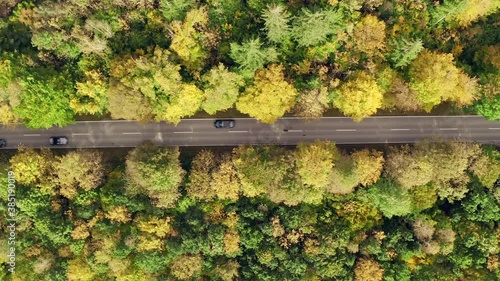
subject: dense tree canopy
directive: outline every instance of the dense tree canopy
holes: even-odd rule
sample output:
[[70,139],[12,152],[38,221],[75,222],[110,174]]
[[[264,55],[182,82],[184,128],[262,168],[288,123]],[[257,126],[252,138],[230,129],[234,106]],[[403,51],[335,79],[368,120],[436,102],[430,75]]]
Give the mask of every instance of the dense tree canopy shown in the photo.
[[[473,275],[476,280],[498,280],[500,199],[498,185],[500,156],[496,147],[466,143],[425,141],[411,146],[393,146],[385,159],[381,152],[366,148],[345,150],[331,143],[318,141],[287,148],[274,146],[241,146],[233,149],[233,155],[219,149],[182,153],[176,147],[161,147],[147,143],[120,156],[107,151],[81,150],[53,153],[47,150],[23,149],[12,155],[0,154],[2,204],[8,206],[8,169],[13,170],[16,180],[16,262],[15,274],[8,273],[7,258],[1,258],[3,280],[55,279],[60,280],[180,280],[212,279],[217,280],[280,280],[284,277],[296,280],[326,279],[363,280],[454,280]],[[1,221],[0,237],[6,242],[10,234],[7,223]],[[411,171],[420,163],[431,166],[429,174]],[[393,166],[404,159],[411,165]],[[467,175],[467,181],[457,184],[462,175]],[[7,208],[0,208],[0,214],[8,216]],[[404,172],[423,179],[410,179]]]
[[[402,114],[423,110],[428,112],[441,105],[449,109],[473,106],[469,109],[490,119],[498,119],[498,78],[499,43],[496,34],[499,6],[496,0],[404,1],[264,1],[216,0],[210,1],[152,0],[62,1],[41,0],[31,4],[15,0],[6,0],[0,7],[0,123],[7,124],[20,121],[33,128],[62,126],[89,115],[103,118],[165,121],[177,124],[181,118],[191,116],[203,110],[212,115],[235,106],[240,112],[271,122],[287,113],[309,118],[321,117],[332,104],[343,113],[358,120],[377,113],[380,99],[376,83],[358,73],[363,73],[377,80],[384,96],[383,108]],[[253,100],[253,92],[261,92],[259,82],[272,84],[283,80],[291,86],[280,84],[284,91],[269,90],[275,98],[268,100],[276,110],[250,111],[261,108],[238,102],[244,95]],[[392,67],[395,79],[389,84],[380,80],[388,66]],[[283,69],[260,76],[272,65],[281,65]],[[292,86],[301,96],[291,99]],[[267,98],[258,101],[264,105]]]

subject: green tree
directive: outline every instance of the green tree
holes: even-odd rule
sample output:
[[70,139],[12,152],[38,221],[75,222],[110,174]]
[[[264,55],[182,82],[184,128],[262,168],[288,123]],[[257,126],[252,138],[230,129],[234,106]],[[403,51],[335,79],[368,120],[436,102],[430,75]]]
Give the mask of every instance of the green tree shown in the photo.
[[212,115],[219,111],[223,111],[232,107],[237,100],[239,95],[239,91],[240,87],[244,86],[244,82],[241,76],[228,70],[221,62],[218,66],[213,68],[202,77],[203,82],[205,83],[204,92],[204,99],[201,108],[208,113]]
[[327,40],[329,36],[334,36],[341,31],[342,16],[340,12],[330,9],[325,9],[313,11],[303,8],[301,14],[293,19],[292,24],[292,37],[298,42],[299,46],[314,46]]
[[413,211],[412,208],[412,204],[410,195],[408,191],[400,185],[387,179],[383,178],[373,185],[367,188],[367,197],[370,201],[374,205],[381,210],[385,217],[390,218],[394,216],[403,216],[409,214]]
[[391,45],[393,46],[394,50],[388,55],[389,59],[393,64],[397,68],[404,67],[410,64],[418,55],[424,48],[423,46],[423,42],[421,39],[409,40],[403,37],[400,37],[393,41]]
[[485,117],[486,119],[491,120],[500,120],[500,94],[496,94],[496,95],[489,97],[484,97],[475,104],[475,109],[477,113]]
[[265,123],[273,123],[278,118],[282,116],[293,107],[296,97],[298,93],[294,86],[286,81],[284,75],[282,65],[270,65],[268,68],[257,71],[255,76],[253,85],[246,88],[245,91],[236,104],[237,109],[241,112],[249,115]]
[[[485,75],[481,78],[481,98],[474,104],[474,108],[477,113],[484,116],[487,120],[500,120],[500,72],[498,73],[493,73]],[[494,57],[488,57],[489,61],[494,60]],[[500,65],[498,62],[497,65]]]
[[463,207],[463,211],[467,213],[466,218],[473,221],[477,221],[487,223],[494,221],[497,221],[500,217],[500,201],[496,200],[491,191],[477,185],[473,185],[471,191],[467,196],[461,203]]
[[349,80],[340,86],[334,97],[333,104],[336,107],[344,114],[351,117],[356,121],[360,121],[364,118],[376,113],[377,109],[381,108],[382,106],[383,95],[382,90],[373,77],[364,72],[358,72]]
[[252,78],[254,75],[256,70],[264,67],[268,63],[277,61],[277,53],[275,49],[270,47],[266,48],[263,48],[259,38],[255,38],[244,42],[242,45],[235,43],[231,43],[230,46],[231,47],[230,56],[239,66],[240,73],[246,78]]
[[428,184],[414,187],[410,191],[412,198],[413,207],[416,213],[433,207],[436,202],[438,198],[437,194],[436,187],[432,182]]
[[159,8],[164,18],[168,22],[175,20],[182,20],[186,14],[189,9],[195,6],[196,0],[160,0],[160,6]]
[[263,12],[262,17],[264,20],[264,29],[267,33],[267,36],[269,40],[275,43],[280,43],[288,39],[290,35],[290,28],[289,23],[291,15],[286,9],[283,5],[277,4],[272,5],[268,5],[266,9]]
[[27,73],[21,80],[21,84],[22,88],[19,99],[19,104],[14,107],[14,112],[23,122],[28,128],[49,128],[53,126],[64,126],[74,122],[74,113],[70,106],[70,98],[74,92],[73,85],[68,74],[64,72],[55,74],[55,70],[49,69],[33,69],[31,73]]
[[276,188],[282,181],[286,173],[286,165],[282,165],[283,155],[284,154],[281,149],[273,146],[264,146],[260,147],[246,146],[239,146],[233,150],[233,162],[236,168],[241,185],[243,195],[249,197],[253,197],[261,195],[269,189]]
[[466,184],[470,181],[468,174],[466,173],[470,166],[481,153],[479,145],[477,144],[461,142],[434,142],[424,141],[416,144],[415,151],[421,154],[432,163],[432,181],[437,184],[437,193],[441,198],[445,198],[451,201],[463,198],[468,189]]
[[178,188],[183,180],[185,173],[180,164],[178,147],[160,147],[148,142],[131,151],[127,156],[126,165],[126,177],[128,185],[127,188],[130,194],[139,193],[144,190],[150,197],[154,199],[157,206],[163,208],[167,208],[172,207],[180,196]]

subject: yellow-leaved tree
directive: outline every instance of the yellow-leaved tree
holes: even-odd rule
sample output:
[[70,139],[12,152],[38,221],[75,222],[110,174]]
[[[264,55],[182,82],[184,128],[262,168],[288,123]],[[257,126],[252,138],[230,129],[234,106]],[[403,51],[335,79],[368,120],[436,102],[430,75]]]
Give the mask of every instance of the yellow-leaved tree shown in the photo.
[[170,104],[166,108],[165,110],[157,114],[155,120],[158,121],[166,120],[171,123],[178,124],[183,116],[191,116],[197,112],[201,104],[203,97],[203,93],[197,86],[192,83],[184,83],[180,90],[177,94],[171,96]]
[[107,98],[106,92],[107,90],[107,83],[104,79],[102,74],[95,70],[91,70],[85,73],[85,81],[76,83],[76,92],[71,95],[70,100],[70,106],[74,111],[75,113],[82,114],[100,114],[104,112],[106,104]]
[[258,70],[256,74],[252,85],[246,88],[244,93],[239,99],[236,104],[237,109],[241,112],[249,115],[264,123],[273,123],[278,118],[282,116],[293,107],[298,92],[293,85],[285,80],[282,64],[272,64],[268,68]]
[[308,119],[316,119],[322,117],[323,113],[328,109],[329,105],[328,88],[323,86],[316,89],[306,90],[301,92],[299,101],[297,103],[294,108],[294,112],[297,116],[302,117]]
[[381,51],[385,48],[385,30],[386,26],[383,21],[378,20],[376,16],[367,15],[358,23],[356,25],[353,32],[353,40],[356,45],[356,50],[367,54],[369,57],[380,56],[382,55]]
[[487,16],[494,13],[498,11],[500,7],[500,2],[497,0],[463,0],[459,1],[445,1],[444,5],[440,10],[444,15],[438,19],[438,21],[444,19],[450,23],[452,27],[465,27],[470,25],[477,20],[482,17]]
[[173,50],[180,58],[185,66],[192,70],[198,70],[203,67],[203,62],[208,56],[208,52],[204,50],[201,41],[203,33],[196,30],[195,27],[198,28],[205,27],[208,23],[208,12],[205,7],[201,7],[198,9],[194,9],[188,12],[183,22],[177,21],[172,22],[171,27],[171,32],[172,42],[169,49]]
[[383,277],[384,273],[384,269],[378,264],[378,262],[372,259],[362,257],[356,263],[354,270],[355,277],[355,281],[381,281]]
[[410,78],[410,87],[416,91],[416,97],[421,103],[423,109],[428,112],[435,106],[444,101],[449,101],[453,102],[459,106],[469,105],[476,99],[478,91],[477,81],[466,74],[460,69],[455,66],[453,55],[434,52],[427,50],[423,50],[411,64],[409,72]]
[[375,183],[380,178],[383,168],[384,160],[383,153],[379,151],[373,150],[363,149],[350,154],[355,164],[356,170],[357,171],[360,183],[365,186]]
[[346,115],[351,117],[356,121],[360,121],[364,118],[376,113],[377,109],[382,108],[383,92],[381,88],[377,83],[375,78],[364,72],[359,72],[354,75],[354,77],[343,84],[340,87],[337,91],[333,102],[334,106]]
[[138,242],[138,251],[162,251],[164,246],[164,239],[168,236],[175,236],[177,233],[173,227],[173,218],[169,217],[160,218],[155,216],[139,216],[133,219],[134,224],[140,232],[138,234],[139,241]]
[[11,60],[0,60],[0,123],[8,126],[8,123],[17,122],[20,120],[14,113],[13,108],[19,101],[16,102],[21,91],[21,86],[19,80],[14,78]]
[[202,255],[182,255],[170,265],[170,274],[176,278],[180,280],[189,280],[196,277],[201,274],[203,262]]
[[68,280],[73,281],[89,281],[94,280],[96,274],[91,268],[86,261],[81,258],[76,258],[68,261],[67,272],[66,276]]
[[82,189],[86,191],[96,188],[104,182],[104,164],[102,158],[102,153],[95,151],[73,151],[57,158],[57,161],[53,162],[54,175],[57,175],[56,182],[60,188],[60,194],[72,200],[76,194],[78,189]]
[[53,153],[47,148],[42,148],[40,152],[36,151],[32,148],[23,148],[21,147],[15,155],[10,160],[10,166],[16,177],[16,182],[23,185],[39,187],[43,193],[53,194],[55,185],[55,181],[53,175],[53,164],[55,161]]
[[106,214],[106,218],[114,222],[121,223],[125,223],[131,220],[131,215],[126,206],[115,206],[111,208],[110,208]]
[[322,188],[328,184],[330,175],[334,165],[334,161],[338,155],[337,149],[334,143],[322,141],[316,141],[313,143],[302,143],[298,144],[296,151],[294,155],[298,173],[303,183],[315,187]]
[[196,199],[204,201],[210,201],[215,199],[226,200],[237,200],[239,196],[240,186],[238,176],[230,155],[226,154],[221,156],[215,154],[209,150],[203,150],[197,154],[192,163],[192,169],[189,175],[189,181],[186,185],[186,190],[189,196]]

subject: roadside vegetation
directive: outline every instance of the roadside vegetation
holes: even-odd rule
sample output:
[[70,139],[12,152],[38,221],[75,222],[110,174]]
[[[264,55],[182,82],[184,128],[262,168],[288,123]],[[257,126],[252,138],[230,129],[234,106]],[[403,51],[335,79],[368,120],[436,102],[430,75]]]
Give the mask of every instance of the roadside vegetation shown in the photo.
[[500,119],[500,41],[498,30],[500,2],[495,0],[452,0],[440,1],[418,0],[362,0],[346,1],[330,0],[298,1],[266,0],[262,1],[220,0],[203,1],[181,0],[28,1],[6,0],[0,4],[0,123],[21,121],[31,128],[45,128],[70,124],[79,116],[104,116],[142,121],[165,121],[177,124],[180,119],[204,111],[213,115],[231,108],[270,124],[285,113],[315,119],[332,107],[359,121],[382,110],[408,114],[428,111],[443,103],[494,119]]
[[[7,217],[7,170],[13,171],[16,179],[15,197],[18,210],[16,226],[16,274],[7,273],[7,243],[1,243],[0,280],[327,280],[496,280],[500,278],[500,153],[494,147],[462,142],[421,142],[414,145],[389,146],[384,152],[371,149],[344,150],[329,142],[316,141],[291,147],[263,146],[239,146],[230,151],[202,150],[187,160],[176,147],[162,147],[146,143],[111,161],[110,153],[93,150],[77,150],[56,154],[48,149],[36,150],[23,148],[13,155],[2,154],[0,210],[2,217]],[[1,220],[1,241],[7,241],[9,233],[6,220]]]

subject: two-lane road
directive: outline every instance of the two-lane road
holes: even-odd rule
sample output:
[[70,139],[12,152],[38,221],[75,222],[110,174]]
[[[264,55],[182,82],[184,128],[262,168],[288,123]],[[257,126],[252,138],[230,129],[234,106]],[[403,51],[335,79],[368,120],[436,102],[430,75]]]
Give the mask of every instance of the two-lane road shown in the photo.
[[160,144],[175,146],[228,146],[244,144],[263,144],[270,143],[288,145],[293,145],[302,142],[310,142],[317,139],[330,140],[338,144],[401,143],[412,143],[426,138],[438,136],[447,139],[473,140],[481,143],[500,144],[500,122],[486,120],[482,117],[476,116],[382,116],[368,118],[358,123],[347,117],[327,117],[312,121],[308,121],[298,118],[281,118],[276,123],[269,125],[263,124],[252,118],[236,118],[236,127],[229,129],[216,129],[213,125],[214,119],[183,119],[177,126],[164,123],[151,123],[141,124],[134,121],[117,120],[113,121],[82,121],[62,128],[56,127],[48,129],[29,130],[21,125],[13,129],[0,127],[0,138],[7,140],[7,148],[16,148],[21,144],[28,147],[49,147],[49,136],[65,136],[69,138],[69,145],[59,147],[74,148],[134,147],[147,140]]

